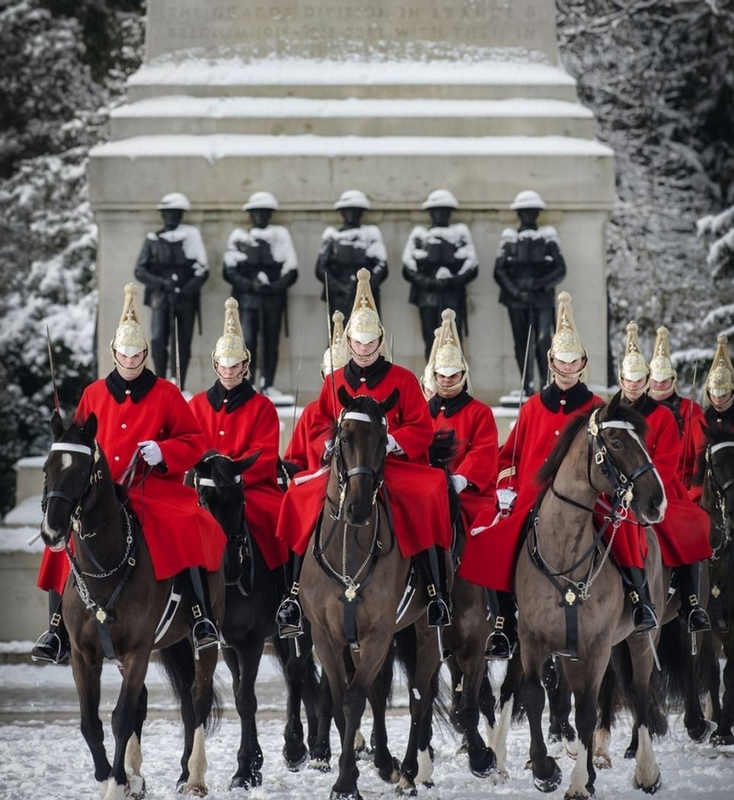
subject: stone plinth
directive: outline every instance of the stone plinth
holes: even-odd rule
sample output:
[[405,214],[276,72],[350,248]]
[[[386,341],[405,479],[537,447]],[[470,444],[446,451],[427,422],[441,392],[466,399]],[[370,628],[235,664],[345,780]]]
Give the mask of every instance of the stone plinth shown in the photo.
[[577,102],[574,82],[558,64],[553,0],[479,0],[449,3],[432,0],[384,0],[363,6],[351,3],[148,0],[147,63],[130,79],[128,103],[112,113],[111,142],[92,151],[89,192],[100,231],[99,278],[99,361],[102,374],[110,370],[109,343],[120,315],[123,293],[146,233],[161,224],[155,205],[166,191],[185,191],[193,205],[185,220],[202,228],[212,272],[203,294],[204,337],[195,336],[188,389],[194,392],[211,384],[210,353],[221,329],[228,286],[221,277],[222,256],[230,230],[248,221],[240,206],[254,190],[270,190],[281,202],[272,222],[289,226],[299,258],[299,280],[291,289],[288,316],[291,337],[283,338],[276,385],[309,400],[320,387],[319,364],[326,342],[326,315],[313,269],[324,227],[341,223],[332,205],[344,189],[364,190],[373,203],[363,222],[380,225],[388,250],[390,273],[382,293],[382,312],[395,360],[419,372],[424,367],[417,309],[408,305],[408,285],[401,276],[401,252],[411,228],[429,220],[419,205],[433,188],[448,188],[462,204],[454,219],[470,225],[480,258],[480,278],[469,286],[469,337],[465,343],[476,394],[487,400],[519,385],[509,324],[491,274],[501,230],[518,222],[509,205],[519,189],[538,190],[548,205],[539,222],[557,227],[569,272],[563,286],[574,295],[574,311],[597,380],[606,376],[605,227],[614,202],[613,153],[594,139],[592,114]]

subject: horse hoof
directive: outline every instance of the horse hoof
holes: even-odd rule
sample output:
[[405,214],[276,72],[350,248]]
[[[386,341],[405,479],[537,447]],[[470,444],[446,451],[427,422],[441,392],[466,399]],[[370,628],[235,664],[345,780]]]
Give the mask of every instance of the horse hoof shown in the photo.
[[314,770],[325,774],[331,771],[331,767],[329,762],[324,760],[318,759],[311,759],[307,765],[307,769]]
[[350,792],[337,792],[333,790],[330,794],[330,800],[363,800],[363,799],[357,788]]
[[644,786],[639,783],[636,778],[634,781],[634,788],[639,789],[648,794],[654,794],[661,788],[662,784],[660,774],[659,772],[654,782],[649,786]]
[[697,743],[703,743],[715,729],[715,723],[704,719],[701,719],[699,724],[692,728],[687,728],[688,735],[691,740]]
[[734,735],[730,734],[721,734],[717,732],[711,734],[710,740],[710,744],[711,744],[717,747],[728,746],[734,745]]
[[555,762],[553,764],[553,772],[549,777],[544,779],[534,776],[533,782],[536,789],[542,792],[547,793],[554,791],[560,786],[562,779],[562,774],[561,770]]
[[486,778],[495,771],[497,766],[496,761],[496,757],[493,751],[488,747],[476,757],[469,760],[470,770],[472,774],[480,778]]
[[629,747],[625,750],[624,755],[624,759],[635,759],[636,757],[636,749],[631,747]]
[[297,755],[287,754],[285,747],[283,750],[283,756],[286,768],[292,772],[298,772],[302,766],[306,763],[309,757],[308,752],[304,746]]
[[595,768],[600,770],[612,768],[612,762],[610,756],[603,754],[595,754],[593,757],[593,764]]
[[128,775],[128,796],[134,800],[142,800],[146,794],[146,788],[145,779],[139,775]]

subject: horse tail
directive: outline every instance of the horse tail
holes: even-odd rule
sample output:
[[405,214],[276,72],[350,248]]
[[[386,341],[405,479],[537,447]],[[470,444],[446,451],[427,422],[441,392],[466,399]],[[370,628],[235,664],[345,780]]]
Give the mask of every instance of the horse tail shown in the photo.
[[[635,698],[633,693],[632,664],[629,649],[624,641],[613,648],[610,664],[613,673],[614,687],[608,690],[614,692],[615,699],[619,701],[619,708],[630,711],[634,711]],[[647,715],[647,725],[650,735],[661,737],[666,735],[668,731],[668,722],[666,713],[664,684],[657,670],[653,670],[649,684]]]
[[[188,723],[193,727],[194,723],[194,712],[192,690],[195,678],[195,662],[189,639],[183,639],[170,646],[159,651],[159,659],[178,704],[184,726]],[[211,711],[206,721],[205,729],[207,733],[217,730],[221,721],[223,713],[223,705],[220,694],[212,684],[213,699]]]
[[703,689],[703,682],[701,672],[701,658],[690,656],[690,635],[686,633],[677,617],[661,627],[657,651],[661,666],[661,671],[656,679],[669,706],[678,707],[687,700],[688,687],[692,685],[698,688],[699,692]]

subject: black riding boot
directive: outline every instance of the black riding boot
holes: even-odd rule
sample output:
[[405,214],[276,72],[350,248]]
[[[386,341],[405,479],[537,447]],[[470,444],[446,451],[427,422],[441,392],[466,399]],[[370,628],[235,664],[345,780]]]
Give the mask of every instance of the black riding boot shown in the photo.
[[286,585],[290,585],[289,593],[282,601],[276,613],[276,621],[280,638],[294,638],[300,636],[303,632],[302,610],[298,597],[300,590],[299,582],[302,560],[301,556],[294,554],[286,567]]
[[192,620],[191,628],[195,654],[197,658],[200,650],[212,647],[220,648],[220,640],[218,630],[212,619],[213,615],[211,610],[208,593],[208,584],[204,567],[192,567],[185,571],[194,600],[191,606]]
[[703,632],[711,630],[711,623],[706,610],[698,604],[701,588],[701,577],[702,561],[678,567],[674,570],[678,574],[681,597],[681,603],[679,613],[680,617],[686,622],[688,633],[694,633]]
[[507,660],[511,659],[517,645],[516,618],[516,606],[514,598],[511,593],[501,591],[487,590],[487,594],[492,614],[495,620],[495,629],[489,636],[486,643],[484,655],[486,659],[497,660]]
[[659,625],[654,608],[649,596],[649,592],[645,570],[640,568],[632,567],[621,567],[622,573],[628,595],[632,603],[634,632],[638,634],[657,629]]
[[451,621],[450,600],[447,589],[446,570],[446,555],[444,549],[434,546],[418,554],[420,563],[426,579],[429,598],[427,609],[427,622],[430,627],[440,627],[450,625]]
[[48,590],[49,628],[39,638],[32,649],[31,654],[32,660],[36,662],[49,662],[55,664],[66,664],[69,660],[69,638],[61,614],[62,596],[54,590]]

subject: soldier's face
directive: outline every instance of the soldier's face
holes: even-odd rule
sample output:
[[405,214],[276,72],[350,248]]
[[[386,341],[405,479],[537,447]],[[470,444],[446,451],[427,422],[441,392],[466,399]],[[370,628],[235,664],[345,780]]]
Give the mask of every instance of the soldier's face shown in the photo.
[[650,379],[650,392],[656,400],[664,400],[673,394],[673,378],[671,377],[662,380]]
[[462,384],[463,372],[458,372],[448,376],[443,375],[436,372],[434,375],[434,380],[438,388],[438,393],[440,397],[449,398],[455,396],[460,391]]
[[561,389],[566,390],[573,387],[579,380],[579,374],[584,367],[584,358],[578,358],[570,362],[554,358],[551,364],[553,369],[554,381]]
[[219,377],[222,384],[225,388],[230,389],[242,383],[247,370],[247,362],[242,361],[232,366],[223,366],[216,361],[214,366],[215,371]]
[[429,213],[432,222],[435,227],[448,227],[453,210],[449,207],[437,207],[429,209]]
[[268,225],[273,213],[271,209],[260,208],[258,209],[253,208],[249,210],[249,215],[254,228],[266,228]]
[[645,387],[648,379],[645,377],[634,380],[622,377],[620,381],[620,384],[624,394],[629,400],[634,401],[644,393]]
[[343,220],[347,226],[355,227],[359,227],[364,211],[364,209],[357,207],[345,207],[340,210]]
[[716,411],[721,412],[728,410],[731,406],[734,399],[734,392],[729,392],[720,396],[715,396],[709,393],[709,397],[712,406]]
[[527,209],[518,209],[517,214],[523,227],[533,227],[537,224],[537,220],[540,212],[540,209],[525,208]]
[[379,356],[380,342],[379,337],[368,343],[362,343],[351,337],[349,339],[349,346],[353,353],[360,367],[365,367],[375,363]]

